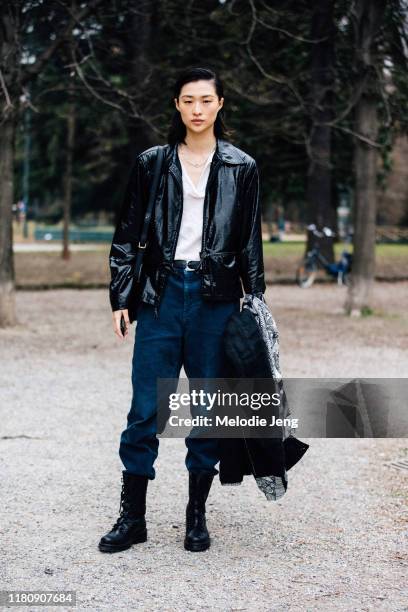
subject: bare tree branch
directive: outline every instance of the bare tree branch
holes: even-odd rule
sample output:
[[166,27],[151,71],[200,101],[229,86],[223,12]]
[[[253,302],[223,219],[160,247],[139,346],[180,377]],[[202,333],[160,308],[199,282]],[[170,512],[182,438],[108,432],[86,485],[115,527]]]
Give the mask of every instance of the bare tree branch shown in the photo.
[[86,7],[79,12],[76,16],[72,17],[65,29],[60,33],[48,48],[44,50],[44,51],[32,65],[26,67],[22,75],[21,80],[22,84],[24,84],[40,73],[44,66],[50,59],[63,42],[70,36],[75,25],[84,19],[97,7],[105,1],[103,0],[90,0]]
[[252,61],[257,67],[258,69],[265,78],[279,84],[287,87],[298,101],[302,108],[305,108],[304,102],[301,96],[294,86],[291,80],[285,77],[274,75],[266,71],[254,54],[251,45],[251,41],[256,27],[257,19],[257,11],[253,0],[248,0],[251,7],[252,19],[248,35],[243,44],[246,48],[248,55]]
[[[151,119],[141,114],[138,110],[134,101],[133,97],[128,94],[123,90],[112,88],[111,84],[108,83],[113,92],[123,98],[128,102],[131,112],[127,112],[123,106],[106,98],[97,91],[89,82],[80,64],[76,59],[75,50],[73,50],[72,59],[72,64],[69,65],[74,68],[81,81],[89,92],[94,97],[107,106],[115,109],[121,113],[143,121],[158,135],[163,138],[164,134]],[[101,82],[107,83],[101,76]],[[85,62],[81,62],[82,65]]]
[[10,108],[14,108],[14,106],[11,101],[9,93],[4,79],[2,70],[0,68],[0,82],[4,95],[6,99],[6,104],[3,110],[5,112]]
[[270,24],[266,22],[258,16],[256,18],[257,22],[267,29],[281,33],[292,39],[307,43],[314,44],[325,41],[327,37],[325,37],[318,39],[310,39],[300,36],[294,34],[283,28],[278,27]]
[[350,134],[359,140],[373,147],[377,148],[381,148],[382,144],[374,141],[369,138],[350,129],[336,124],[335,128],[346,133]]

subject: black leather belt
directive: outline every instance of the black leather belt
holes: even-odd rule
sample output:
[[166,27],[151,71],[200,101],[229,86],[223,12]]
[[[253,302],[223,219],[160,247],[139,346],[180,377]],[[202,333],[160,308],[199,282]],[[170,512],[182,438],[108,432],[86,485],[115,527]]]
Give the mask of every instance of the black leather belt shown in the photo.
[[194,270],[198,268],[201,264],[201,260],[186,260],[181,259],[177,260],[173,260],[173,266],[179,268]]

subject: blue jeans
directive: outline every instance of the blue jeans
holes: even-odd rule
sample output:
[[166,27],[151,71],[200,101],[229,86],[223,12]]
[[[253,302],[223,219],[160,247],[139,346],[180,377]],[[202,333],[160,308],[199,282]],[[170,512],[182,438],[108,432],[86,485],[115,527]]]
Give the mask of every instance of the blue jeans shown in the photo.
[[[130,410],[127,417],[127,428],[121,433],[119,454],[126,471],[134,474],[145,475],[151,479],[155,478],[154,462],[157,458],[159,442],[157,435],[157,378],[178,378],[183,364],[188,378],[218,378],[226,375],[225,362],[222,345],[223,332],[228,318],[240,309],[240,300],[217,302],[206,301],[200,296],[200,271],[174,267],[168,276],[157,319],[154,317],[154,305],[142,303],[138,311],[132,366],[132,376],[133,396]],[[187,437],[185,443],[187,447],[186,466],[189,471],[202,470],[217,474],[215,466],[219,461],[218,439],[211,439]]]

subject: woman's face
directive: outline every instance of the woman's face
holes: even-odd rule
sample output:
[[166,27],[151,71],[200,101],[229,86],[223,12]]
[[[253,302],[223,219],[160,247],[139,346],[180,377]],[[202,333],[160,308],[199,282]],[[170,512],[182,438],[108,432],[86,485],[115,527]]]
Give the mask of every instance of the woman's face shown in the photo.
[[179,99],[174,99],[177,110],[180,112],[181,118],[187,129],[197,133],[201,133],[212,127],[217,117],[218,112],[223,105],[224,98],[218,98],[215,88],[214,82],[210,80],[198,80],[184,85],[181,90],[179,95]]

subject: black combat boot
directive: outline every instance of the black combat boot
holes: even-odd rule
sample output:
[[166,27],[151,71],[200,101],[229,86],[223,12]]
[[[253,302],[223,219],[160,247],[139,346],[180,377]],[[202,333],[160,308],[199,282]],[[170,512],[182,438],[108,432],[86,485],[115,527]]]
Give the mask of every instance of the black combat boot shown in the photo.
[[123,471],[123,480],[119,510],[120,516],[109,533],[102,537],[99,543],[99,550],[103,552],[118,552],[130,548],[133,544],[147,541],[147,534],[145,518],[146,504],[146,496],[148,480],[147,476],[136,475]]
[[184,549],[195,552],[206,550],[210,547],[210,537],[206,525],[205,510],[205,504],[210,490],[214,475],[209,472],[202,471],[198,472],[189,472],[189,499],[186,510],[186,534],[184,542]]

